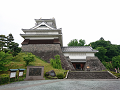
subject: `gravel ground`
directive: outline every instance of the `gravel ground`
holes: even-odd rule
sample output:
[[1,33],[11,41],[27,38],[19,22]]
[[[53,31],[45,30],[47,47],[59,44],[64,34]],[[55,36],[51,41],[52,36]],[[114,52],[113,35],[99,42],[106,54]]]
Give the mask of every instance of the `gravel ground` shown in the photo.
[[43,80],[29,81],[25,81],[15,82],[10,84],[2,85],[0,86],[0,90],[120,90],[120,79],[57,79],[55,80]]

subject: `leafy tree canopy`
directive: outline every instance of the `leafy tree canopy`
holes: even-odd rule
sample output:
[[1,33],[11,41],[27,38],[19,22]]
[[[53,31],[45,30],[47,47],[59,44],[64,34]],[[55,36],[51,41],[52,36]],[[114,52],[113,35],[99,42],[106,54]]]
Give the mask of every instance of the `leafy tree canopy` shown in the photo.
[[106,41],[102,38],[100,38],[100,39],[96,41],[89,44],[90,45],[95,49],[98,47],[106,47],[112,44],[111,43],[110,41]]
[[9,47],[9,46],[12,42],[13,40],[14,42],[14,38],[12,34],[9,34],[7,37],[7,47]]
[[120,55],[116,56],[112,58],[112,63],[115,68],[120,68]]
[[0,53],[0,71],[7,71],[7,67],[4,66],[9,63],[13,58],[11,54],[3,52],[2,50]]
[[50,59],[50,62],[53,67],[53,68],[60,69],[62,68],[60,57],[61,56],[57,55],[53,57],[55,57],[55,59]]
[[107,51],[108,50],[103,47],[97,47],[96,49],[100,52],[98,52],[94,55],[96,56],[102,61],[106,61],[107,57],[106,55],[105,57],[105,55]]
[[26,62],[26,66],[30,64],[29,63],[34,61],[35,54],[34,56],[32,53],[28,53],[27,55],[23,57],[24,61]]
[[79,41],[79,43],[77,39],[75,39],[71,40],[68,44],[68,46],[84,46],[85,44],[85,40],[80,39]]
[[[6,37],[5,35],[0,35],[0,50],[7,52],[10,51],[14,57],[15,56],[21,51],[21,48],[17,47],[19,46],[19,44],[14,42],[13,43],[14,39],[12,34],[10,34]],[[8,47],[6,48],[4,50],[4,47]]]
[[4,35],[0,35],[0,47],[2,51],[4,46],[5,48],[6,44],[5,46],[6,42],[6,38],[8,38]]

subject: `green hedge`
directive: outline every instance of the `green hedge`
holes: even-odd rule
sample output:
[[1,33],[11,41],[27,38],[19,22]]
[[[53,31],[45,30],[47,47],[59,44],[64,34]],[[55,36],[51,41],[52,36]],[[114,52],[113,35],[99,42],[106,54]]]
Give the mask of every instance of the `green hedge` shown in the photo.
[[[9,77],[0,77],[0,85],[4,84],[9,83]],[[10,78],[10,82],[14,82],[15,80],[15,78]]]
[[[9,83],[9,75],[5,76],[3,75],[4,76],[0,76],[0,85]],[[23,77],[19,77],[19,81],[23,81],[26,76],[26,74],[24,74]],[[15,78],[10,78],[10,82],[15,82]],[[18,81],[18,76],[16,74],[16,81]]]
[[61,73],[60,73],[56,75],[58,79],[63,79],[64,77],[65,76]]
[[10,82],[9,81],[9,77],[0,77],[0,85],[3,84]]

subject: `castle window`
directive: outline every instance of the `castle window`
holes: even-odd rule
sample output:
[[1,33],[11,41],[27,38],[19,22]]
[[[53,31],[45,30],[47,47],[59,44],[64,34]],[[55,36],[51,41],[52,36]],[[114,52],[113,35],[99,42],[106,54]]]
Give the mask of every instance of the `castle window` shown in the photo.
[[43,26],[47,26],[45,25],[41,25],[41,27]]

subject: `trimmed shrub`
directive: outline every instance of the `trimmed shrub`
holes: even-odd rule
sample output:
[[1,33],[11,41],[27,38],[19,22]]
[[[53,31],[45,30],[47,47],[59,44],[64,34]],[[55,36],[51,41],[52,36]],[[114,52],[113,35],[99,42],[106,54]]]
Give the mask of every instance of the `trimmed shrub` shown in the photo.
[[9,79],[9,77],[0,77],[0,85],[3,84],[8,83]]
[[58,79],[63,79],[64,77],[65,76],[61,73],[60,73],[56,75]]

